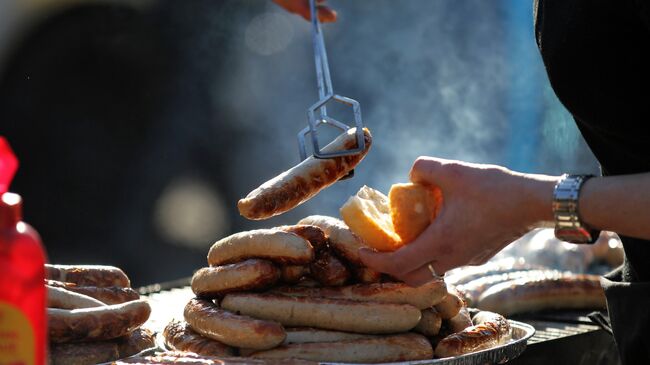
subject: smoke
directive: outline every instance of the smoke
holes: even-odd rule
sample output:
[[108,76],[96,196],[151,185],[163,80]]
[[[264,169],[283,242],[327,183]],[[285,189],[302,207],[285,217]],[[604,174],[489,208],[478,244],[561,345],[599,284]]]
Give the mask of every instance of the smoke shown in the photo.
[[[339,22],[323,26],[335,93],[357,99],[361,104],[363,120],[374,136],[373,146],[367,157],[358,167],[354,178],[336,184],[296,210],[276,219],[277,223],[290,223],[307,214],[323,214],[338,215],[338,209],[348,197],[365,184],[386,192],[393,183],[407,181],[409,168],[416,157],[426,155],[478,162],[507,164],[510,122],[507,110],[507,96],[512,85],[508,78],[509,64],[503,4],[478,0],[446,1],[413,0],[406,2],[378,0],[371,3],[358,1],[331,1],[331,5],[339,12]],[[317,94],[309,23],[270,4],[248,19],[243,19],[238,31],[244,40],[233,47],[233,67],[219,82],[229,92],[220,96],[238,117],[238,125],[249,132],[239,149],[232,154],[238,167],[231,174],[242,196],[261,183],[298,162],[296,133],[306,125],[306,108],[317,101]],[[544,74],[541,58],[535,57],[531,72]],[[529,31],[532,37],[532,4]],[[527,140],[515,141],[525,146]],[[284,33],[272,35],[280,29]]]

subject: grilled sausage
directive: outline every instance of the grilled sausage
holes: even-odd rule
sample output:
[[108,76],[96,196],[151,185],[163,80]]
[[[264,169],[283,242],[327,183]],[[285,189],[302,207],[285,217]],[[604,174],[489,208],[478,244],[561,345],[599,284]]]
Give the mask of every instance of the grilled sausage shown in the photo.
[[358,284],[340,287],[316,288],[292,287],[278,287],[271,290],[274,293],[298,297],[315,297],[350,300],[355,301],[406,304],[412,305],[419,309],[426,309],[441,302],[447,294],[445,283],[441,280],[435,280],[416,288],[411,287],[404,283],[382,283]]
[[208,255],[208,262],[210,266],[215,266],[238,262],[250,258],[257,258],[266,259],[283,264],[306,264],[312,261],[314,257],[314,252],[313,248],[309,242],[295,234],[275,229],[260,229],[250,231],[240,232],[224,238],[218,241],[211,246]]
[[330,342],[294,344],[282,346],[274,349],[253,353],[250,357],[257,358],[273,359],[294,358],[316,361],[354,363],[378,363],[408,361],[431,359],[434,354],[430,343],[425,337],[412,333],[381,337]]
[[482,293],[490,287],[497,284],[508,281],[521,278],[543,278],[547,277],[550,278],[562,276],[562,272],[555,270],[521,270],[519,271],[515,271],[485,276],[468,282],[457,287],[457,288],[463,295],[463,297],[469,306],[475,305]]
[[312,225],[317,226],[323,230],[328,237],[329,244],[338,255],[353,265],[363,267],[364,265],[359,256],[358,252],[360,248],[367,247],[358,236],[354,234],[342,220],[327,216],[313,215],[302,219],[297,223],[300,225]]
[[603,309],[606,305],[604,292],[600,284],[599,276],[582,274],[564,274],[558,277],[532,278],[523,278],[509,281],[494,285],[485,291],[478,300],[477,307],[481,309],[500,313],[506,316],[519,313],[537,311],[545,309]]
[[221,309],[209,300],[197,299],[191,299],[187,304],[184,310],[184,317],[186,321],[193,330],[203,336],[230,346],[262,350],[274,347],[282,343],[286,336],[284,329],[278,322],[256,319],[243,315],[239,315],[227,310]]
[[197,296],[205,298],[215,298],[228,292],[259,289],[265,288],[275,283],[280,278],[280,270],[269,261],[257,259],[250,259],[236,263],[213,267],[200,268],[192,277],[191,286],[193,291]]
[[438,312],[433,308],[429,308],[421,311],[421,319],[417,326],[413,330],[426,336],[434,336],[438,334],[440,330],[442,323],[442,318]]
[[460,310],[457,315],[449,319],[447,324],[452,333],[460,332],[466,328],[472,326],[473,324],[471,317],[468,311],[467,307],[463,306]]
[[98,307],[68,310],[52,308],[47,308],[49,336],[50,341],[56,343],[113,339],[128,334],[143,324],[149,317],[151,309],[148,303],[144,300],[138,300],[125,303]]
[[225,309],[258,318],[276,321],[286,326],[303,326],[351,332],[375,334],[392,333],[407,331],[416,326],[420,319],[421,313],[417,308],[407,304],[400,304],[369,302],[358,302],[338,299],[291,297],[282,295],[264,294],[231,293],[226,295],[220,305]]
[[164,328],[163,334],[167,347],[171,349],[182,351],[187,351],[202,355],[211,356],[232,356],[236,353],[233,348],[213,339],[207,338],[202,336],[190,328],[190,326],[185,322],[173,320]]
[[377,283],[381,282],[383,277],[382,273],[366,267],[353,267],[352,270],[354,279],[360,283]]
[[108,362],[133,355],[147,349],[155,347],[155,338],[154,333],[146,329],[138,328],[126,336],[110,340],[76,343],[51,343],[49,347],[49,365],[84,365],[102,363]]
[[448,319],[452,318],[458,314],[460,310],[464,303],[457,295],[450,291],[442,300],[442,301],[435,305],[435,308],[440,315],[444,319]]
[[510,338],[510,325],[506,319],[500,314],[489,312],[479,312],[474,319],[476,324],[467,328],[460,332],[449,335],[440,341],[435,348],[435,356],[440,358],[456,356],[488,348],[493,347],[504,342]]
[[70,309],[89,308],[103,306],[106,304],[98,300],[88,296],[70,291],[63,288],[55,287],[47,285],[47,307],[53,308]]
[[[312,156],[304,160],[299,164],[263,184],[238,202],[238,208],[241,215],[249,219],[256,220],[266,219],[285,212],[308,200],[323,189],[333,184],[352,170],[366,155],[372,142],[372,137],[368,130],[364,128],[365,149],[358,154],[327,159],[319,159]],[[354,149],[357,145],[355,132],[357,128],[351,128],[322,149],[324,153]]]
[[320,329],[307,327],[286,328],[287,336],[282,345],[301,343],[330,342],[366,338],[372,338],[377,337],[376,335],[355,333]]
[[309,274],[309,266],[303,265],[283,265],[280,269],[281,273],[280,277],[282,282],[289,284],[295,284],[299,282],[302,278]]
[[276,227],[276,229],[295,234],[301,237],[310,242],[311,245],[316,249],[327,248],[327,238],[325,232],[319,227],[312,225],[286,225],[284,226]]
[[140,356],[119,360],[113,363],[113,365],[124,365],[128,364],[149,365],[174,364],[175,365],[317,365],[317,363],[309,361],[294,359],[283,359],[279,360],[265,359],[258,359],[235,357],[212,356],[198,355],[193,353],[185,352],[169,351],[150,356]]
[[139,299],[140,297],[138,293],[133,289],[129,287],[118,287],[114,286],[108,287],[86,286],[82,286],[72,283],[66,283],[53,280],[46,280],[46,285],[59,288],[63,288],[70,291],[88,296],[96,299],[106,304],[117,304]]
[[315,260],[309,265],[311,276],[325,286],[340,286],[345,284],[350,278],[350,272],[344,264],[331,252],[327,249],[322,249],[317,251]]
[[88,286],[109,287],[113,286],[122,287],[130,287],[130,282],[127,276],[121,269],[112,266],[92,265],[59,265],[45,264],[46,278],[57,281],[74,283],[81,286]]

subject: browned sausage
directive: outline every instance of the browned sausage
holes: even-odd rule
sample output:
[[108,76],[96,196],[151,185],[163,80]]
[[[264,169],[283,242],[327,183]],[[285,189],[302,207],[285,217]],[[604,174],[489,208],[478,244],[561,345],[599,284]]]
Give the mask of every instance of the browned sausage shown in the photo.
[[444,319],[448,319],[452,318],[458,314],[460,310],[463,306],[463,302],[457,295],[450,291],[444,298],[441,302],[435,305],[435,308],[440,315]]
[[47,285],[47,307],[53,308],[70,309],[89,308],[103,306],[106,304],[98,300],[88,296],[70,291],[63,288],[55,287]]
[[190,328],[186,322],[173,320],[164,328],[163,335],[165,339],[165,344],[171,349],[182,351],[187,351],[202,355],[211,356],[232,356],[236,354],[233,348],[218,341],[208,338],[202,336]]
[[362,283],[377,283],[381,282],[383,277],[382,273],[366,267],[352,267],[353,276],[357,282]]
[[426,336],[434,336],[438,334],[440,330],[442,323],[442,319],[439,313],[433,308],[423,309],[420,322],[418,324],[413,330]]
[[305,265],[284,265],[280,267],[281,275],[281,281],[288,284],[293,284],[297,283],[304,277],[309,274],[309,267]]
[[464,305],[460,310],[457,315],[449,319],[447,324],[449,328],[452,333],[460,332],[466,328],[472,326],[473,324],[471,317],[467,309]]
[[[364,128],[365,149],[359,154],[328,159],[319,159],[312,156],[304,160],[299,164],[263,184],[238,202],[238,208],[241,215],[249,219],[257,220],[269,218],[287,211],[306,201],[325,188],[333,184],[348,173],[364,158],[372,143],[372,137],[368,130]],[[351,128],[322,149],[324,153],[330,152],[354,149],[357,145],[355,133],[357,128]]]
[[210,266],[215,266],[238,262],[250,258],[258,258],[265,259],[283,264],[306,264],[312,261],[314,257],[314,252],[313,248],[309,242],[303,238],[295,234],[275,229],[259,229],[250,231],[240,232],[224,238],[214,243],[211,247],[208,254],[208,262]]
[[113,365],[137,364],[140,365],[160,365],[164,364],[185,365],[318,365],[318,363],[309,361],[294,359],[282,359],[278,360],[266,359],[257,359],[237,357],[210,356],[200,355],[188,352],[167,351],[169,352],[161,352],[151,356],[136,357],[115,361]]
[[468,327],[460,332],[449,335],[440,341],[435,348],[435,357],[449,357],[456,356],[488,348],[493,347],[504,342],[510,338],[510,325],[506,319],[500,314],[489,312],[479,312],[474,319],[475,325]]
[[151,309],[148,303],[144,300],[137,300],[119,304],[98,307],[68,310],[52,308],[47,309],[49,328],[49,341],[56,343],[113,339],[126,335],[143,324],[149,317]]
[[359,256],[358,250],[363,247],[367,247],[359,237],[351,231],[347,225],[341,220],[333,217],[317,215],[313,215],[302,219],[297,223],[300,225],[314,225],[320,227],[328,237],[329,244],[339,256],[351,264],[355,266],[363,267],[364,265]]
[[252,318],[245,315],[238,315],[233,312],[219,308],[212,301],[200,299],[191,299],[186,306],[184,312],[184,318],[193,330],[203,336],[231,346],[255,349],[268,349],[277,346],[285,339],[286,335],[283,327],[277,322]]
[[74,283],[81,286],[89,286],[108,287],[112,286],[125,287],[130,287],[130,282],[127,276],[121,269],[112,266],[92,265],[59,265],[45,264],[46,278],[57,281]]
[[319,249],[327,247],[327,238],[323,230],[317,226],[311,225],[284,225],[276,228],[286,232],[293,233],[301,237],[310,242],[310,243],[315,249]]
[[408,361],[431,359],[434,354],[430,343],[424,336],[411,333],[366,339],[357,339],[332,342],[308,343],[285,345],[274,349],[253,353],[250,357],[259,358],[274,359],[295,358],[316,361],[354,363],[378,363]]
[[322,249],[317,251],[315,260],[309,265],[311,276],[325,286],[340,286],[345,284],[350,278],[350,272],[344,264],[331,252],[327,249]]
[[496,284],[485,291],[480,297],[476,306],[481,309],[508,315],[519,313],[538,311],[544,309],[586,309],[605,308],[606,304],[604,292],[600,284],[599,276],[582,274],[564,274],[558,277],[540,277],[523,278]]
[[268,287],[276,282],[280,276],[280,270],[269,261],[257,259],[249,259],[241,262],[219,266],[202,268],[197,271],[192,277],[191,286],[193,291],[197,296],[207,298],[215,298],[221,295],[229,292],[258,289],[262,289]]
[[46,285],[66,289],[73,292],[89,296],[98,300],[106,304],[117,304],[139,299],[140,297],[137,291],[129,287],[118,287],[114,286],[110,287],[82,286],[72,283],[66,283],[53,280],[46,280]]
[[316,297],[342,299],[357,301],[364,301],[413,305],[419,309],[425,309],[439,303],[447,294],[445,283],[441,280],[433,281],[416,288],[411,287],[404,283],[382,283],[358,284],[340,287],[317,288],[293,287],[284,286],[271,289],[271,292],[285,295],[301,297]]
[[407,304],[380,303],[374,302],[357,302],[348,300],[319,298],[291,297],[282,295],[262,294],[233,293],[225,295],[220,305],[225,309],[258,318],[276,321],[288,326],[299,326],[312,327],[342,331],[375,334],[405,332],[416,326],[420,319],[421,313],[417,308]]

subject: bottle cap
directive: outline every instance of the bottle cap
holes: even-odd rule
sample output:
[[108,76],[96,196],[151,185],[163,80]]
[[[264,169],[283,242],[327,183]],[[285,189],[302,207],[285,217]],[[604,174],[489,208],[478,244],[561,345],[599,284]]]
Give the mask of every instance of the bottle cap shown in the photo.
[[0,197],[0,228],[6,228],[15,227],[16,224],[22,220],[22,200],[20,195],[14,193],[10,193],[6,192],[8,193],[3,193]]

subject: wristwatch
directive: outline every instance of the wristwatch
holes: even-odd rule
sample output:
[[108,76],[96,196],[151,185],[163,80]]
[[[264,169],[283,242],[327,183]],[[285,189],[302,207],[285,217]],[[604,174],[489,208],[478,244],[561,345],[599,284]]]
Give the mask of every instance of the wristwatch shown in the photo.
[[555,219],[555,236],[560,240],[573,243],[590,244],[595,242],[600,234],[600,230],[595,230],[590,228],[581,221],[578,211],[578,201],[581,188],[584,182],[594,175],[574,175],[564,174],[555,186],[553,194],[553,200],[552,207]]

